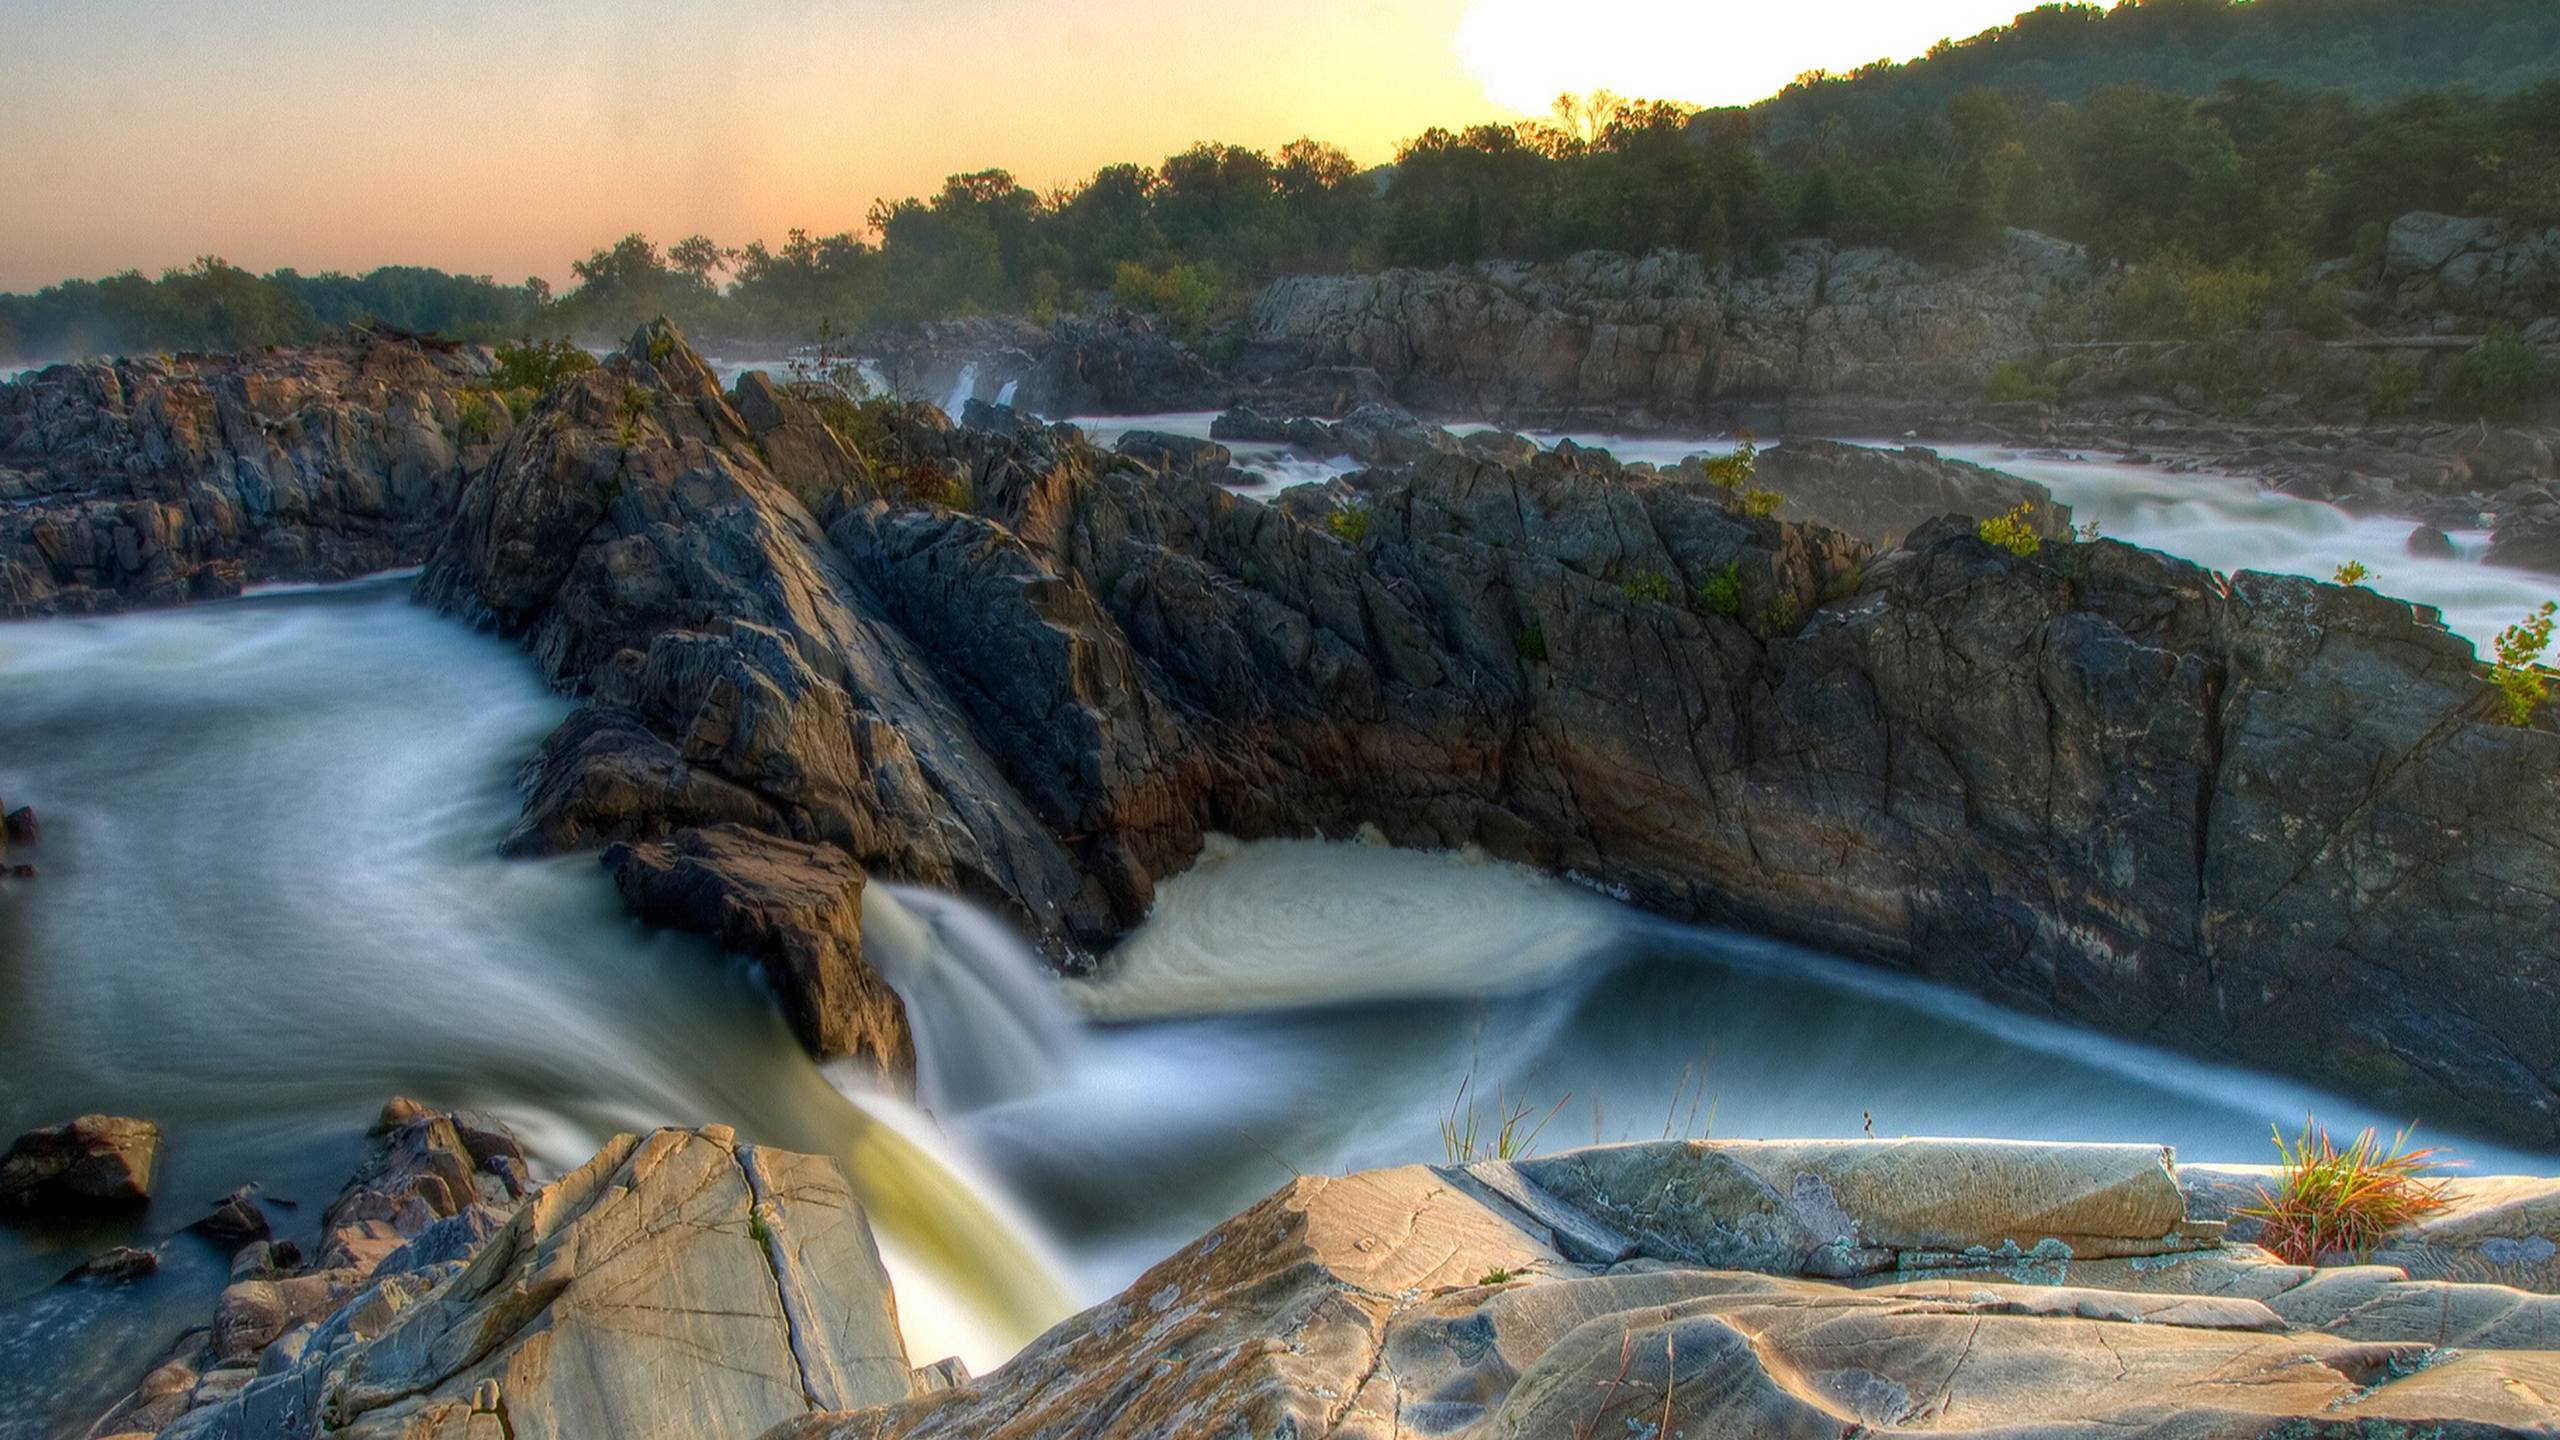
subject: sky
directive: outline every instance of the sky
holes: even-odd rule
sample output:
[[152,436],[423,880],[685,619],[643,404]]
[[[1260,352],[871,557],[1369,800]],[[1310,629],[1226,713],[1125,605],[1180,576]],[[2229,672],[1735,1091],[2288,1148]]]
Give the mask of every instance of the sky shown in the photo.
[[391,262],[562,282],[570,260],[635,229],[667,242],[700,231],[728,244],[859,228],[874,197],[930,193],[948,173],[1000,165],[1042,190],[1120,160],[1154,161],[1202,138],[1270,148],[1309,134],[1376,164],[1424,128],[1541,114],[1565,90],[1731,104],[1760,98],[1809,68],[1843,69],[2000,24],[2034,0],[1015,0],[231,0],[0,0],[0,290],[137,267],[151,273],[212,253],[252,269],[360,270]]

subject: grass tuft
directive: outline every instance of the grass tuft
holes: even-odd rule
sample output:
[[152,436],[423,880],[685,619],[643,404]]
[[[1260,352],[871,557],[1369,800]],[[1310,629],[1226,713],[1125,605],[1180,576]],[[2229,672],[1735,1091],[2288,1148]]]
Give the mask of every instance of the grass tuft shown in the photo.
[[2438,1147],[2409,1148],[2410,1129],[2402,1129],[2386,1149],[2373,1128],[2367,1128],[2341,1150],[2323,1127],[2307,1116],[2302,1132],[2290,1145],[2279,1130],[2273,1136],[2284,1166],[2275,1190],[2259,1187],[2260,1203],[2237,1212],[2263,1222],[2259,1244],[2289,1264],[2318,1266],[2326,1257],[2343,1254],[2360,1262],[2391,1232],[2449,1208],[2444,1180],[2434,1178],[2443,1165]]
[[1513,1160],[1528,1157],[1545,1128],[1571,1096],[1560,1097],[1543,1116],[1536,1116],[1525,1096],[1516,1099],[1498,1088],[1490,1116],[1483,1115],[1471,1097],[1476,1074],[1471,1065],[1440,1125],[1447,1164],[1465,1165],[1484,1160]]

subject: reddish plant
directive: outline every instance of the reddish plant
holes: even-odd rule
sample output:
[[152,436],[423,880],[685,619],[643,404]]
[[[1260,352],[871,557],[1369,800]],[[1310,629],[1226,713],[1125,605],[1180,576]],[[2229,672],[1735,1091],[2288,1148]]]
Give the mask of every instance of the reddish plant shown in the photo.
[[2258,1243],[2287,1263],[2316,1267],[2328,1256],[2344,1254],[2360,1262],[2391,1232],[2449,1208],[2445,1181],[2434,1177],[2444,1164],[2436,1147],[2409,1148],[2410,1129],[2402,1129],[2386,1149],[2369,1127],[2341,1150],[2325,1130],[2308,1117],[2299,1138],[2289,1144],[2279,1130],[2273,1136],[2283,1162],[2277,1188],[2258,1187],[2260,1203],[2237,1212],[2263,1222]]

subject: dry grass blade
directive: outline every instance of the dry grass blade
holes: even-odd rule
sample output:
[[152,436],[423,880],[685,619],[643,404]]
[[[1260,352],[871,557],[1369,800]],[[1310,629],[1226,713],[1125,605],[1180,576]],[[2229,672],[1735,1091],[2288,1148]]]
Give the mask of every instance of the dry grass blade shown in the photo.
[[2410,1129],[2402,1129],[2386,1147],[2369,1127],[2341,1150],[2324,1128],[2307,1116],[2301,1135],[2289,1144],[2279,1130],[2273,1136],[2283,1162],[2275,1189],[2259,1188],[2259,1203],[2237,1212],[2263,1222],[2259,1244],[2288,1263],[2315,1267],[2331,1256],[2344,1255],[2360,1262],[2390,1233],[2448,1208],[2445,1181],[2434,1176],[2446,1163],[2438,1147],[2409,1148]]

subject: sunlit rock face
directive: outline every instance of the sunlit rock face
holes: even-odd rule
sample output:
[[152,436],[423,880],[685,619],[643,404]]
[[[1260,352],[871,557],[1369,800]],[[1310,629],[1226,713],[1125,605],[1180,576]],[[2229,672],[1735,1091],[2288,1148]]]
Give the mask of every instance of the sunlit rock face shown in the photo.
[[[2176,1176],[2158,1147],[1854,1141],[1639,1145],[1512,1162],[1303,1178],[1149,1272],[1117,1298],[1062,1325],[985,1380],[869,1411],[787,1421],[771,1440],[884,1440],[888,1437],[1173,1437],[1208,1433],[1460,1437],[1718,1434],[1834,1436],[1870,1428],[1956,1433],[2253,1437],[2296,1431],[2526,1433],[2546,1422],[2560,1300],[2491,1286],[2414,1282],[2380,1266],[2318,1272],[2274,1263],[2253,1247],[2223,1248],[2220,1223],[2188,1219]],[[1804,1277],[1861,1254],[1901,1279],[1863,1288]]]

